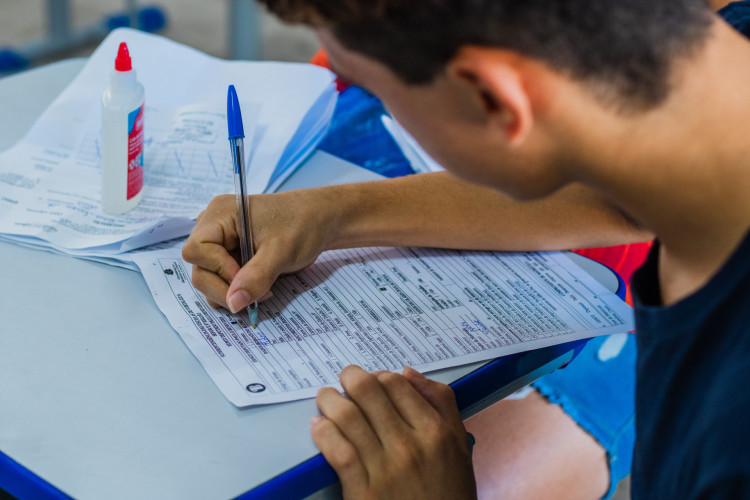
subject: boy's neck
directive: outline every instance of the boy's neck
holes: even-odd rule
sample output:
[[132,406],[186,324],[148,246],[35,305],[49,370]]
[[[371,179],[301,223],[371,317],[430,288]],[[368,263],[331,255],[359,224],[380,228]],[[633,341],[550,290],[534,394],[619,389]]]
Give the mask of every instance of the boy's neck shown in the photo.
[[[714,31],[701,52],[677,68],[674,88],[667,102],[654,111],[619,121],[616,132],[603,142],[586,144],[587,149],[597,152],[588,155],[593,162],[581,170],[581,180],[593,185],[609,195],[625,211],[654,233],[661,241],[660,279],[665,303],[671,303],[685,297],[705,284],[718,270],[742,240],[750,225],[750,70],[750,44],[723,22],[717,22]],[[589,134],[596,142],[601,134]]]

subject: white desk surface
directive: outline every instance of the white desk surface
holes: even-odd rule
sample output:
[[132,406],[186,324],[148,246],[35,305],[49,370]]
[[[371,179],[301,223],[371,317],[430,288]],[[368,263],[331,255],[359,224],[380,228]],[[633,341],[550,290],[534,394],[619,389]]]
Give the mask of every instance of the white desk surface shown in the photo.
[[[178,498],[183,499],[227,498],[237,496],[317,453],[309,434],[309,419],[316,411],[314,400],[237,410],[221,394],[157,308],[140,273],[0,242],[0,450],[71,496],[82,499]],[[83,59],[65,61],[0,81],[0,151],[19,140],[35,119],[82,67]],[[325,182],[317,174],[321,161],[338,181],[368,180],[378,176],[320,153],[297,173],[285,187],[305,186]],[[472,365],[432,374],[432,378],[450,382],[479,366]]]

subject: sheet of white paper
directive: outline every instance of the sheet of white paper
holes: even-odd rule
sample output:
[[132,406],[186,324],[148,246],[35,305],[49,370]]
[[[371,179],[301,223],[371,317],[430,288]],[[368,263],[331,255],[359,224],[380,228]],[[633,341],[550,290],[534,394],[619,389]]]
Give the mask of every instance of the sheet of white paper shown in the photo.
[[388,115],[382,115],[381,121],[413,168],[418,173],[423,173],[444,171],[445,169],[433,159],[401,125]]
[[189,267],[175,250],[133,254],[160,309],[226,397],[238,407],[313,397],[320,386],[338,386],[338,373],[349,364],[357,364],[368,370],[400,371],[405,364],[424,371],[460,365],[592,336],[627,332],[633,329],[632,309],[561,253],[526,253],[476,252],[418,248],[367,248],[325,252],[313,266],[297,274],[281,278],[273,287],[274,297],[261,305],[257,330],[248,325],[247,313],[232,315],[226,311],[212,309],[191,284]]
[[[93,54],[79,74],[44,113],[21,142],[0,155],[0,233],[42,239],[60,249],[85,249],[99,246],[98,251],[121,252],[176,236],[175,226],[186,235],[184,220],[195,218],[214,195],[233,192],[232,170],[226,133],[226,88],[234,83],[242,102],[246,134],[246,151],[249,157],[248,184],[251,194],[265,191],[283,156],[298,163],[312,148],[325,130],[329,117],[306,117],[312,107],[329,113],[336,96],[330,71],[303,64],[220,60],[163,38],[133,30],[123,29],[112,32]],[[103,213],[100,202],[100,102],[120,41],[127,41],[137,74],[146,89],[145,144],[145,197],[135,210],[119,217]],[[317,130],[297,131],[303,121]]]
[[[125,252],[119,253],[87,249],[83,250],[78,250],[62,249],[43,241],[21,237],[10,237],[0,235],[0,241],[9,241],[21,246],[38,250],[42,250],[61,255],[67,255],[82,259],[140,272],[138,267],[133,261],[131,256],[137,253],[153,251],[162,249],[173,248],[180,250],[187,238],[183,236],[155,243],[148,246]],[[195,224],[191,221],[191,227]]]

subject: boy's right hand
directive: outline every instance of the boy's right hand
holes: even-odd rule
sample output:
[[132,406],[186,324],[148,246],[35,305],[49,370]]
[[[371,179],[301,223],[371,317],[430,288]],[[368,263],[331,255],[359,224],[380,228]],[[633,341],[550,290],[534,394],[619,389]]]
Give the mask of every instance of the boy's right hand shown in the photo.
[[280,274],[298,271],[312,264],[321,252],[327,249],[334,230],[338,227],[335,211],[323,209],[331,205],[330,197],[321,195],[321,190],[303,190],[249,197],[250,203],[251,224],[255,255],[243,268],[239,263],[239,242],[237,234],[237,213],[235,197],[231,195],[217,196],[198,217],[195,228],[183,247],[182,255],[185,260],[193,265],[192,281],[195,287],[205,294],[210,304],[215,307],[224,307],[234,312],[240,311],[256,300],[263,300],[269,296],[270,288]]

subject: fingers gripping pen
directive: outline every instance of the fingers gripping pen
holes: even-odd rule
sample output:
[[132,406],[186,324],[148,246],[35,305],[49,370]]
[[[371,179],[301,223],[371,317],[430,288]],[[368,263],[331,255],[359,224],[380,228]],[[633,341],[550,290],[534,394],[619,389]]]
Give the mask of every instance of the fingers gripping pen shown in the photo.
[[[243,266],[253,257],[254,251],[250,221],[249,202],[246,187],[246,172],[244,160],[244,130],[241,113],[236,91],[233,85],[229,85],[227,99],[227,111],[228,133],[233,162],[237,210],[238,214],[237,221],[237,233],[240,241],[241,265]],[[257,327],[258,321],[258,306],[257,301],[248,306],[249,318],[253,328]]]

